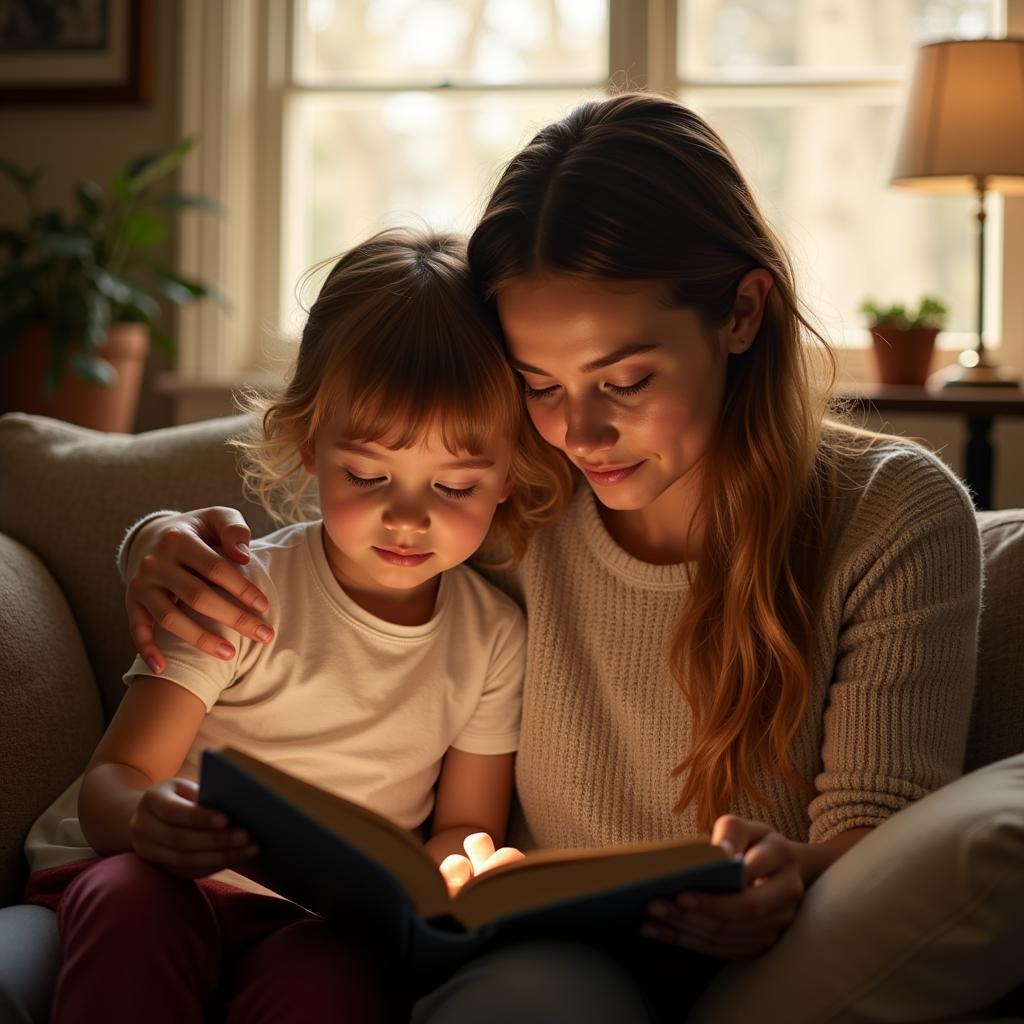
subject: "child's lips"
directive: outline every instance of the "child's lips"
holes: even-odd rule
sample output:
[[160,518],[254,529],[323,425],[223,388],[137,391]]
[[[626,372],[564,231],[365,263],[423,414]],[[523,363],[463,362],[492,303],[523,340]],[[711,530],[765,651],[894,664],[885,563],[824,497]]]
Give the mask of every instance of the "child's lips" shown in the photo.
[[422,564],[432,556],[433,552],[407,548],[373,546],[373,550],[377,553],[380,558],[390,564],[405,567],[414,567]]

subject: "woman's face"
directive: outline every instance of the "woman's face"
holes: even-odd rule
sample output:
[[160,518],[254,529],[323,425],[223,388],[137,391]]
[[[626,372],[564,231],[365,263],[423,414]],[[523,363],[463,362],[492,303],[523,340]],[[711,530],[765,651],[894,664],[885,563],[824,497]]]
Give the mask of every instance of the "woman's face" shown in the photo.
[[563,451],[587,476],[600,502],[613,510],[645,509],[689,473],[709,446],[717,427],[724,394],[727,354],[750,346],[736,338],[734,322],[715,332],[706,331],[694,309],[669,305],[664,284],[591,279],[541,272],[512,279],[501,287],[496,300],[514,366],[526,383],[527,405],[533,422],[546,441]]

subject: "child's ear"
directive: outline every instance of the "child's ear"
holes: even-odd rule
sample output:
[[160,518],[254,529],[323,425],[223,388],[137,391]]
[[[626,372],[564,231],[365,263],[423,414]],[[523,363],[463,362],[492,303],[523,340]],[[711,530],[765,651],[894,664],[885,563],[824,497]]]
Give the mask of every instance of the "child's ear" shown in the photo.
[[510,475],[506,480],[506,481],[498,500],[498,504],[504,503],[510,497],[514,484]]

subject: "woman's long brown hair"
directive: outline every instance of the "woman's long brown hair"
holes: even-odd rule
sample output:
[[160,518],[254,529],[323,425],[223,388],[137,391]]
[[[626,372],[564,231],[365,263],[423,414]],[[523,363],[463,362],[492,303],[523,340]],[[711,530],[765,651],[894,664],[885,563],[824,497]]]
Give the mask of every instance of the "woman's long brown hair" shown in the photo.
[[[788,750],[808,704],[815,622],[830,493],[836,482],[835,452],[870,443],[866,434],[826,419],[827,397],[835,376],[835,355],[799,307],[791,266],[780,241],[767,224],[726,145],[702,118],[671,100],[644,94],[628,94],[580,105],[562,120],[543,129],[508,165],[469,244],[469,262],[480,289],[492,299],[509,279],[540,270],[610,280],[663,281],[674,303],[697,310],[709,332],[725,324],[732,313],[740,279],[753,268],[766,268],[774,279],[756,340],[744,354],[729,356],[725,397],[716,440],[701,462],[700,479],[704,540],[691,581],[689,605],[678,623],[670,648],[670,669],[692,710],[694,739],[674,772],[684,777],[676,811],[692,804],[700,827],[707,830],[740,791],[763,805],[767,799],[754,782],[757,764],[802,789]],[[814,368],[815,355],[823,358],[824,376]]]

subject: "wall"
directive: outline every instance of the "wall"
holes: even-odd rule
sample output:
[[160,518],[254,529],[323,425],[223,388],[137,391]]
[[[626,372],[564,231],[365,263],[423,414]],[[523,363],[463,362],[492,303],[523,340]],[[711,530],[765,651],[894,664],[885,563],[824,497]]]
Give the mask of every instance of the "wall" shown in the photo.
[[[141,153],[165,150],[177,140],[178,109],[177,83],[180,30],[179,5],[173,0],[157,0],[154,96],[151,106],[117,104],[101,105],[0,107],[0,148],[6,158],[27,168],[43,166],[46,173],[37,190],[41,204],[70,209],[73,184],[79,179],[90,178],[105,186],[111,175]],[[136,426],[139,431],[171,424],[173,408],[168,397],[156,393],[153,384],[155,374],[168,366],[164,357],[156,352],[148,363]],[[0,224],[17,223],[23,219],[24,205],[19,195],[4,178],[0,183]],[[166,310],[169,332],[173,338],[173,310]],[[160,256],[168,261],[173,258],[170,242]]]
[[[171,0],[157,0],[156,90],[153,104],[149,108],[124,106],[0,108],[0,145],[5,156],[26,166],[45,165],[48,171],[40,189],[42,201],[65,202],[73,184],[79,177],[91,177],[101,182],[140,152],[166,149],[178,136],[178,75],[182,30],[179,4]],[[994,506],[1024,508],[1024,419],[998,420],[992,434],[996,449]],[[963,473],[964,426],[958,417],[893,414],[886,417],[868,417],[865,425],[919,437],[941,453],[955,471]],[[171,399],[153,389],[154,374],[164,368],[159,353],[149,360],[136,429],[143,430],[168,425],[174,421]],[[232,412],[230,397],[219,387],[204,388],[190,397],[190,413],[184,419]],[[21,218],[20,199],[6,183],[0,183],[0,224]]]

